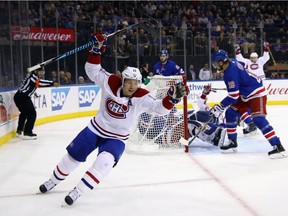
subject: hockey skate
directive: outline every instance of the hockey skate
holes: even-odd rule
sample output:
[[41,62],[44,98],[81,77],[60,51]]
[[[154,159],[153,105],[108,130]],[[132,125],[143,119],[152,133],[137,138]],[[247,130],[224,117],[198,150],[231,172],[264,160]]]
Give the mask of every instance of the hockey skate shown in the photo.
[[81,195],[80,191],[76,187],[72,190],[71,190],[65,198],[65,202],[69,205],[75,204],[74,203]]
[[257,134],[257,127],[252,121],[247,127],[243,129],[243,134],[246,136],[254,135]]
[[271,159],[275,159],[287,157],[287,155],[284,148],[281,144],[281,143],[278,144],[273,146],[273,150],[269,152],[268,151],[268,155],[269,155]]
[[224,128],[219,128],[213,140],[212,141],[214,146],[223,146],[225,139],[226,133],[226,129]]
[[224,153],[228,153],[237,152],[237,145],[238,147],[237,142],[236,140],[229,140],[227,144],[222,146],[220,146],[221,152]]
[[41,185],[40,184],[39,190],[43,193],[45,193],[49,191],[55,187],[56,185],[50,178],[49,180],[45,182]]

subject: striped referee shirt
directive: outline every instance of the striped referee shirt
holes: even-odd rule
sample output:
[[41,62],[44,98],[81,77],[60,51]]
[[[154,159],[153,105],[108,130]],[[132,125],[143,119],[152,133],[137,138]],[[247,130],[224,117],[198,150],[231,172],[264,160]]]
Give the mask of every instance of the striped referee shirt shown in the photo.
[[35,73],[33,71],[32,73],[28,73],[26,77],[22,82],[18,90],[18,92],[25,94],[30,97],[36,90],[39,87],[51,86],[55,83],[54,82],[49,80],[39,79]]

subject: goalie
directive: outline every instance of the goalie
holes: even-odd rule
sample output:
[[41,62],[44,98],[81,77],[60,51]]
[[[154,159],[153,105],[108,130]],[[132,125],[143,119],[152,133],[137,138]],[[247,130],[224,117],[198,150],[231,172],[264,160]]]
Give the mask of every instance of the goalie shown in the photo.
[[[154,143],[160,144],[163,146],[180,145],[179,139],[184,136],[184,126],[183,115],[177,115],[175,106],[168,115],[162,116],[157,116],[147,113],[143,113],[140,117],[138,125],[139,132],[148,139],[152,139]],[[218,118],[213,118],[207,125],[205,130],[200,132],[197,137],[204,142],[212,143],[212,145],[219,146],[223,144],[224,142],[226,131],[224,124],[219,124]],[[206,101],[199,97],[198,103],[200,110],[198,111],[192,110],[188,112],[188,133],[190,138],[199,132],[199,128],[207,122],[210,117],[210,113],[207,109]],[[203,93],[208,91],[207,95],[211,90],[211,86],[205,86]]]

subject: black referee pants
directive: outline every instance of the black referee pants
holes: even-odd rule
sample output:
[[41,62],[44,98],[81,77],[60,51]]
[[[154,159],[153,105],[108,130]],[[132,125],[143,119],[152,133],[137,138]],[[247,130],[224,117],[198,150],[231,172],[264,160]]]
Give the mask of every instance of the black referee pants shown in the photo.
[[18,92],[14,95],[14,101],[16,105],[20,112],[20,113],[18,121],[18,125],[17,130],[20,130],[24,132],[25,133],[32,133],[34,126],[36,118],[36,111],[32,102],[31,98],[25,94]]

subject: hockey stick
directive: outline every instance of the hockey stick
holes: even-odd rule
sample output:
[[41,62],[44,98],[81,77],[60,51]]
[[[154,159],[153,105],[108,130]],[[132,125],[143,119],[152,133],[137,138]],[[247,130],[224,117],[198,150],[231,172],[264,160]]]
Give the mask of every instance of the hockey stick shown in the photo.
[[[214,117],[213,113],[206,122],[200,127],[198,131],[193,137],[188,139],[189,140],[185,140],[185,139],[181,137],[182,138],[178,141],[182,144],[186,146],[190,146],[193,141],[198,137],[198,135],[206,129],[206,127],[210,121],[214,118]],[[210,111],[212,110],[211,108]]]
[[[65,53],[52,58],[41,63],[35,65],[31,67],[27,68],[27,72],[31,72],[35,70],[39,69],[50,63],[55,62],[66,57],[76,53],[89,47],[93,45],[93,42],[88,42],[88,43],[78,47]],[[108,35],[107,34],[107,39],[108,38],[115,35],[131,29],[143,25],[144,22],[145,24],[145,21],[141,21],[137,23],[136,23],[118,30]]]
[[269,47],[269,53],[272,59],[274,65],[277,71],[278,73],[279,71],[279,69],[277,64],[271,51]]
[[[278,64],[277,64],[273,55],[269,46],[269,54],[271,57],[273,62],[273,66],[274,65],[276,70],[277,70],[278,73],[279,71]],[[260,37],[259,41],[260,39],[260,43],[261,41],[264,45],[266,41],[265,42],[265,37],[263,41]]]
[[218,90],[228,90],[225,88],[211,88],[211,90],[216,92]]
[[198,131],[193,137],[193,138],[189,140],[188,138],[188,146],[192,144],[191,143],[197,138],[195,137],[199,137],[197,136],[206,129],[206,127],[210,121],[214,118],[214,115],[211,115],[209,119],[202,125]]

